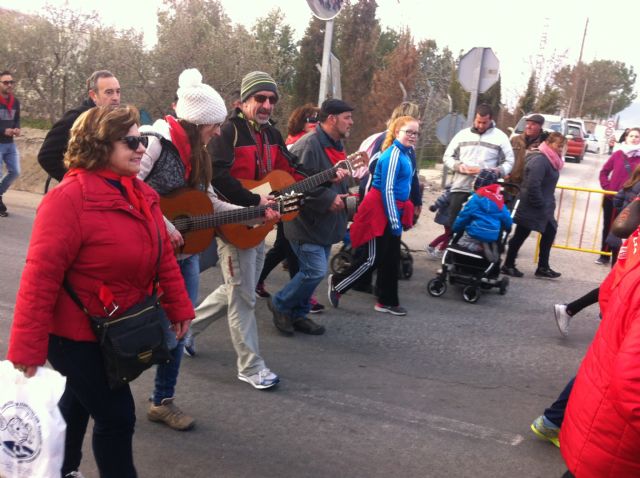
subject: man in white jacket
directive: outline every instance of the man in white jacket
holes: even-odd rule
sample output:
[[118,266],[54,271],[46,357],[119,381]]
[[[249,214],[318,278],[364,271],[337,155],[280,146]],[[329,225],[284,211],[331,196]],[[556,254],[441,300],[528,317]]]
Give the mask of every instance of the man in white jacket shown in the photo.
[[497,128],[493,120],[493,113],[491,107],[486,104],[482,104],[477,107],[473,127],[459,131],[450,142],[443,156],[443,162],[454,174],[451,188],[449,217],[452,225],[463,205],[473,191],[473,184],[475,176],[483,169],[489,169],[494,171],[501,177],[505,177],[511,172],[514,162],[514,154],[509,139],[506,134]]

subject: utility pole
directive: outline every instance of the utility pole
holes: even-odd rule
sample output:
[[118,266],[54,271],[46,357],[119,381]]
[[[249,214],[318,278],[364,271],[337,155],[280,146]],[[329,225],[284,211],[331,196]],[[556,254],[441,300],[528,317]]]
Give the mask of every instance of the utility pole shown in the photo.
[[575,106],[577,102],[578,87],[578,83],[581,77],[582,77],[583,69],[582,59],[587,32],[589,20],[588,16],[586,20],[580,50],[579,56],[577,64],[574,69],[573,76],[573,83],[572,94],[569,105],[567,113],[567,117],[572,117],[572,110]]

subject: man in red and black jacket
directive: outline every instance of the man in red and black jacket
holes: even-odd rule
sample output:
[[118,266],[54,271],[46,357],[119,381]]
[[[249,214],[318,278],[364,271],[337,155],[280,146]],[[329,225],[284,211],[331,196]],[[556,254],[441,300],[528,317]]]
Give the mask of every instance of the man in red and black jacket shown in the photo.
[[[279,97],[276,83],[267,73],[255,71],[244,76],[241,85],[241,104],[224,123],[221,128],[221,134],[213,139],[208,147],[213,163],[213,187],[222,198],[234,204],[242,206],[265,205],[274,200],[271,195],[254,193],[244,187],[240,180],[261,180],[272,170],[283,170],[299,180],[305,177],[294,168],[295,157],[288,152],[281,134],[269,121]],[[224,283],[209,295],[197,308],[193,329],[194,335],[198,334],[212,322],[227,313],[232,341],[237,354],[238,378],[258,389],[270,388],[279,382],[278,376],[269,370],[259,353],[258,338],[255,314],[256,295],[254,291],[264,262],[264,241],[254,248],[239,249],[223,238],[217,237],[218,250]]]

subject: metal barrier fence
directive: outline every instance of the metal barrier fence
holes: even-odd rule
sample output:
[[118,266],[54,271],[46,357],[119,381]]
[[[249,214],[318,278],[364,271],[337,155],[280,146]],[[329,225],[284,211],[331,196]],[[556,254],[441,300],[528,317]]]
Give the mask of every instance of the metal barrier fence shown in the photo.
[[[611,191],[571,186],[558,185],[556,189],[558,193],[555,212],[558,225],[558,231],[552,247],[562,249],[602,255],[611,256],[611,252],[600,250],[603,214],[602,203],[605,196],[615,195],[617,191]],[[539,248],[540,236],[539,234],[534,257],[537,262]],[[597,207],[597,214],[594,214],[594,207]]]

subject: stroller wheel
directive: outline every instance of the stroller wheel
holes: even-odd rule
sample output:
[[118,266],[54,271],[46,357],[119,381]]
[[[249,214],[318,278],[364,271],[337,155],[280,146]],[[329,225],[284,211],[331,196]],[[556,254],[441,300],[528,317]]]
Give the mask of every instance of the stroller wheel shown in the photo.
[[353,257],[351,253],[344,251],[340,251],[332,257],[330,264],[331,271],[335,274],[341,274],[347,272],[351,266],[353,262]]
[[474,286],[465,286],[462,292],[462,295],[464,300],[469,303],[473,303],[477,302],[480,296],[480,293],[478,288]]
[[442,296],[446,292],[447,288],[447,284],[442,279],[438,278],[434,278],[429,281],[427,287],[428,293],[432,296],[437,297]]
[[500,295],[505,295],[507,291],[509,283],[509,277],[503,277],[500,282],[499,287],[499,291]]

